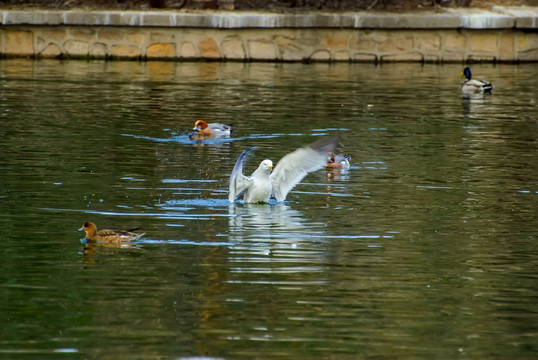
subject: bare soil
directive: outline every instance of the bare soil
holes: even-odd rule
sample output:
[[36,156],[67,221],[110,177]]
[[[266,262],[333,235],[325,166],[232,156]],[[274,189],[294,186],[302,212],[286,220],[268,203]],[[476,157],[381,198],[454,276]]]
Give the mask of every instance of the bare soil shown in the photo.
[[65,10],[74,9],[105,10],[109,9],[124,10],[181,9],[201,9],[256,10],[286,12],[317,11],[351,11],[355,10],[368,11],[382,11],[399,12],[433,10],[445,7],[463,7],[486,8],[496,5],[514,6],[523,5],[538,6],[538,0],[0,0],[0,9],[54,9]]

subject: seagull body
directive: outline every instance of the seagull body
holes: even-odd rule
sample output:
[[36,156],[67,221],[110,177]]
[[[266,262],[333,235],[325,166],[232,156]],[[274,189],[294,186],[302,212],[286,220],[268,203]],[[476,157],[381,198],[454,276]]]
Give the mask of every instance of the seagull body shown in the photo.
[[273,171],[273,162],[267,159],[262,161],[257,169],[249,176],[243,175],[243,167],[249,154],[254,149],[252,147],[244,151],[239,157],[235,165],[230,178],[229,201],[232,202],[239,196],[244,193],[244,203],[267,203],[272,195],[279,202],[284,201],[289,191],[309,173],[323,168],[326,164],[328,154],[335,151],[339,138],[338,136],[330,136],[322,139],[305,147],[300,148],[286,155],[278,162]]

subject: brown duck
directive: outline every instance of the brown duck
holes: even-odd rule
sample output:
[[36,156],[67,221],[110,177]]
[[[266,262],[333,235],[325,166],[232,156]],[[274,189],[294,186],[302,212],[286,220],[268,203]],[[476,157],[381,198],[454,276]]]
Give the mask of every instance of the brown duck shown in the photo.
[[145,234],[133,233],[132,231],[140,229],[122,230],[97,230],[97,226],[92,222],[87,221],[83,225],[78,231],[83,231],[87,234],[85,237],[87,241],[98,242],[124,242],[136,240]]

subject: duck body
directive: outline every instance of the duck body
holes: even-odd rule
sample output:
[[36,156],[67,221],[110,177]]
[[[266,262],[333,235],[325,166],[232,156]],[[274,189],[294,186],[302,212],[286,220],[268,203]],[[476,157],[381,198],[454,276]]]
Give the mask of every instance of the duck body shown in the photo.
[[78,231],[83,231],[86,233],[85,237],[87,241],[96,242],[124,242],[136,240],[145,234],[131,232],[138,229],[124,230],[97,230],[97,226],[92,222],[87,221],[83,225]]
[[249,176],[243,175],[243,167],[249,154],[254,148],[252,147],[244,151],[239,157],[230,176],[229,201],[232,202],[243,193],[245,203],[268,203],[272,195],[279,202],[284,201],[289,191],[309,173],[320,169],[324,167],[327,161],[328,154],[335,151],[339,138],[338,136],[331,136],[320,140],[305,147],[300,148],[284,156],[273,169],[273,162],[267,159],[262,161],[256,170]]
[[482,80],[472,79],[472,75],[470,70],[467,66],[462,73],[466,80],[462,84],[461,91],[467,93],[491,93],[492,89],[492,83]]
[[202,140],[212,138],[227,137],[231,136],[231,134],[234,128],[228,125],[223,124],[219,123],[208,123],[202,120],[196,121],[193,129],[194,133],[190,134],[189,138],[192,140]]
[[326,167],[333,168],[343,168],[341,169],[349,168],[350,166],[349,159],[350,161],[351,157],[347,155],[338,154],[330,153],[327,162]]

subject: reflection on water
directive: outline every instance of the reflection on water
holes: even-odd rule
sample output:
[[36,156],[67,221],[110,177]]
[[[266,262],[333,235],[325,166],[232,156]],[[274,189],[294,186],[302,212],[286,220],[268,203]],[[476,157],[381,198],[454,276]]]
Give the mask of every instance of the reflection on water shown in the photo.
[[[531,358],[535,357],[537,232],[536,108],[538,71],[535,65],[475,65],[479,73],[493,82],[494,94],[476,97],[461,97],[460,65],[380,64],[308,64],[38,61],[0,60],[0,237],[2,343],[0,352],[8,357],[33,358],[38,354],[76,353],[85,358],[171,358],[205,356],[228,359],[425,358]],[[258,205],[227,202],[228,179],[238,154],[254,144],[266,158],[276,159],[324,134],[342,135],[340,152],[352,156],[350,169],[326,169],[308,175],[289,194],[285,203]],[[119,247],[81,243],[76,229],[89,217],[106,228],[143,228],[145,238]],[[232,124],[236,129],[229,140],[192,142],[187,137],[196,119]],[[255,163],[247,164],[246,173],[254,171]]]
[[[233,202],[229,206],[230,219],[229,220],[230,232],[237,236],[242,240],[243,233],[257,232],[259,234],[267,234],[273,231],[278,232],[288,231],[302,233],[304,229],[302,214],[299,211],[292,209],[288,204],[272,202],[272,205],[248,204],[239,205]],[[312,224],[309,224],[309,231],[312,231]]]

